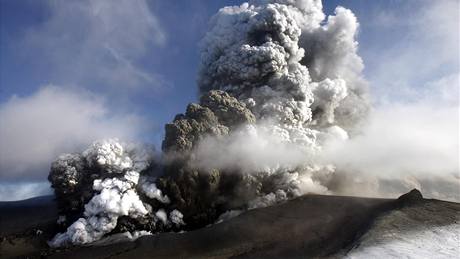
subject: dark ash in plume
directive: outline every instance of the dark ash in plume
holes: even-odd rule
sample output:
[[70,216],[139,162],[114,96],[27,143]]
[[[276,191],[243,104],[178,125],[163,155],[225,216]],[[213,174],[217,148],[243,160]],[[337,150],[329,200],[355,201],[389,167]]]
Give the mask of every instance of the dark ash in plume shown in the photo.
[[337,8],[335,16],[330,16],[325,23],[321,2],[316,0],[288,1],[265,1],[261,0],[221,9],[212,19],[210,29],[203,40],[199,78],[200,104],[189,104],[185,113],[177,115],[172,123],[166,125],[166,134],[162,145],[163,153],[156,166],[152,159],[137,160],[140,149],[133,150],[113,140],[98,142],[82,154],[64,156],[53,164],[49,179],[52,183],[63,214],[73,222],[64,233],[58,234],[50,243],[55,246],[93,242],[110,233],[126,231],[147,231],[154,232],[197,228],[213,223],[222,215],[232,214],[232,210],[250,209],[265,206],[310,192],[330,193],[327,184],[334,175],[335,166],[315,162],[314,158],[321,150],[324,143],[332,139],[346,140],[350,128],[365,115],[367,104],[365,100],[366,85],[361,77],[362,63],[357,53],[356,32],[358,24],[354,15],[347,9]]
[[178,152],[191,151],[194,145],[202,138],[208,135],[217,136],[227,135],[231,129],[242,124],[255,123],[255,117],[244,105],[224,91],[219,91],[215,90],[201,96],[200,104],[189,104],[185,114],[180,114],[176,116],[173,122],[165,126],[165,138],[162,145],[163,151],[168,152],[174,151]]

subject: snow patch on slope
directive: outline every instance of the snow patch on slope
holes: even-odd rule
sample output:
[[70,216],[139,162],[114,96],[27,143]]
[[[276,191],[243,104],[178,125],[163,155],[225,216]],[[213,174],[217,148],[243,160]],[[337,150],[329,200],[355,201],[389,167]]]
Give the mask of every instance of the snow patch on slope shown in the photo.
[[411,232],[402,233],[398,231],[387,233],[381,236],[371,236],[363,240],[360,245],[349,252],[345,258],[352,258],[356,259],[363,258],[418,258],[457,258],[460,254],[460,224],[454,224],[450,225],[426,228]]

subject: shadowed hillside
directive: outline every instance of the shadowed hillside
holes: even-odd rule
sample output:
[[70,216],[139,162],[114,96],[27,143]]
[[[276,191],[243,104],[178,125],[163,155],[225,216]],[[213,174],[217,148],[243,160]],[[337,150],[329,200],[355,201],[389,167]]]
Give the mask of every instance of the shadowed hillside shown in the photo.
[[[13,258],[17,256],[60,258],[228,258],[286,258],[317,257],[341,257],[358,246],[368,232],[382,231],[382,217],[388,229],[396,226],[391,218],[396,213],[400,219],[410,220],[413,223],[398,231],[409,231],[413,228],[449,225],[459,221],[460,204],[440,201],[423,199],[418,191],[412,191],[396,200],[352,197],[313,195],[303,196],[276,206],[251,210],[227,221],[194,231],[182,233],[166,233],[142,237],[133,242],[124,242],[106,245],[78,247],[56,250],[47,249],[45,241],[54,235],[53,223],[56,219],[55,209],[49,196],[21,202],[0,203],[2,239],[0,253],[3,258]],[[378,224],[374,227],[375,218]]]

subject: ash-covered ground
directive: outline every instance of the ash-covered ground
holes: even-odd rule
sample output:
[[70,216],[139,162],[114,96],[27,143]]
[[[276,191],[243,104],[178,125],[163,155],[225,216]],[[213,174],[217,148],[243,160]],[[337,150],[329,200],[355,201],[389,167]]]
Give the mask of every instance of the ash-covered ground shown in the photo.
[[402,258],[455,258],[460,253],[458,228],[460,219],[460,204],[428,199],[423,199],[416,190],[398,199],[378,199],[325,195],[306,195],[274,206],[250,210],[226,221],[193,231],[177,233],[163,233],[141,237],[134,241],[130,241],[131,235],[126,234],[114,236],[105,242],[97,242],[90,245],[53,249],[46,244],[56,230],[55,223],[58,217],[55,203],[48,197],[19,202],[8,202],[0,203],[0,226],[1,232],[0,253],[1,258],[234,258]]

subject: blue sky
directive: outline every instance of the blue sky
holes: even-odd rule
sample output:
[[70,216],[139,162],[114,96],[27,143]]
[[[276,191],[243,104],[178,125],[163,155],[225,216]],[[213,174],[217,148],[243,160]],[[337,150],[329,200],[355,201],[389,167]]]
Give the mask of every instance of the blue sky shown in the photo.
[[[236,4],[241,1],[147,1],[151,13],[157,19],[162,32],[165,36],[164,42],[147,41],[146,51],[133,60],[135,66],[149,74],[160,77],[154,82],[140,82],[137,90],[131,92],[128,100],[124,100],[125,92],[113,92],[109,89],[111,97],[115,97],[118,101],[129,102],[132,109],[155,121],[160,131],[163,124],[168,121],[177,113],[182,111],[186,103],[196,99],[196,74],[199,57],[198,45],[199,41],[206,31],[208,20],[220,7]],[[44,27],[52,15],[50,6],[53,1],[2,1],[1,16],[1,86],[0,100],[5,101],[15,94],[22,96],[29,95],[44,85],[53,84],[79,87],[103,94],[107,94],[110,82],[105,82],[97,77],[78,76],[69,78],[72,71],[61,71],[61,67],[73,61],[70,60],[55,62],[51,56],[52,48],[33,42],[29,38],[39,34],[41,29],[51,35],[38,39],[45,41],[61,35],[51,33]],[[55,46],[67,56],[78,55],[80,50],[64,44],[73,43],[64,41],[62,46]],[[71,21],[67,21],[71,24],[70,29],[78,32],[80,28]],[[55,28],[59,33],[65,29]],[[121,88],[130,86],[116,85]],[[104,60],[103,64],[111,62]]]
[[[18,182],[45,181],[50,157],[84,147],[92,138],[100,137],[106,132],[123,137],[131,137],[153,143],[159,148],[163,134],[163,125],[185,109],[186,104],[197,99],[196,78],[199,60],[199,42],[206,31],[209,18],[222,6],[240,4],[244,1],[202,0],[181,0],[121,1],[118,7],[108,6],[101,1],[95,6],[90,6],[87,0],[69,2],[45,0],[41,1],[27,0],[14,1],[0,0],[0,117],[2,124],[19,119],[18,129],[2,130],[3,147],[1,151],[0,180],[5,186],[15,186]],[[336,6],[340,5],[352,10],[360,21],[359,52],[365,63],[364,73],[370,84],[372,97],[376,106],[397,102],[413,102],[442,85],[458,85],[459,58],[458,21],[459,1],[376,0],[372,1],[352,0],[342,1],[323,1],[325,15],[332,14]],[[457,100],[458,90],[448,88],[447,94]],[[0,201],[2,193],[13,188],[0,185]],[[32,123],[26,119],[32,116],[38,120]],[[50,100],[62,100],[63,109],[59,103]],[[22,166],[10,166],[12,162]],[[9,125],[0,125],[5,129]]]

